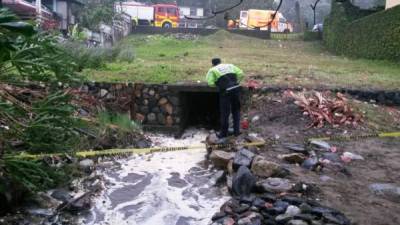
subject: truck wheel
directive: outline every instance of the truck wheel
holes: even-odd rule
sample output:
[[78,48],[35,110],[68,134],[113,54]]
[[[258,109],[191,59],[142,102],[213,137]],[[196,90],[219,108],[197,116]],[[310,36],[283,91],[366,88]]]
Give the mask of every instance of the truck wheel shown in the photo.
[[285,33],[290,33],[290,30],[289,29],[285,29],[284,32]]
[[165,28],[172,28],[172,24],[168,22],[164,22],[166,23],[163,23],[162,27]]

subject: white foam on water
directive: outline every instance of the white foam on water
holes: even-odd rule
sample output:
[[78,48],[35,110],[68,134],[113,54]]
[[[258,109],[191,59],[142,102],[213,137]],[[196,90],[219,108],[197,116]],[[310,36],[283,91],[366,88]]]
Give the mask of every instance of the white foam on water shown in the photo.
[[[104,178],[114,185],[107,185],[101,196],[95,199],[95,206],[92,212],[92,218],[86,220],[86,224],[102,224],[154,225],[205,225],[210,224],[211,218],[214,213],[218,211],[220,206],[229,198],[227,193],[222,192],[217,187],[213,187],[207,184],[207,180],[213,173],[207,168],[199,168],[198,163],[205,159],[206,149],[199,149],[197,150],[192,150],[158,153],[154,153],[150,155],[136,156],[121,161],[122,167],[112,175],[106,173]],[[178,140],[171,137],[156,135],[149,136],[156,145],[170,147],[193,145],[197,145],[206,139],[207,132],[203,131],[189,131],[189,137],[184,139]],[[185,179],[187,184],[185,187],[177,187],[168,185],[168,179],[172,177],[171,173],[179,173],[181,179]],[[186,180],[185,175],[192,176],[190,179],[198,179],[205,178],[204,182],[197,183]],[[126,178],[133,174],[135,178],[130,180]],[[196,171],[188,171],[194,167],[198,167]],[[113,196],[117,196],[117,204],[115,199]],[[129,187],[122,192],[120,190]],[[208,195],[211,193],[217,193],[213,195]]]

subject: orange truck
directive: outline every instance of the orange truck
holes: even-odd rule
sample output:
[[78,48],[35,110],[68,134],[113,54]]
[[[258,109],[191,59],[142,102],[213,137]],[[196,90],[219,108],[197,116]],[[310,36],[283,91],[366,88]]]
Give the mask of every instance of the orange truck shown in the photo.
[[240,18],[237,24],[240,29],[251,29],[268,30],[269,23],[271,27],[271,32],[284,32],[286,33],[293,32],[293,28],[292,24],[288,22],[282,13],[278,12],[274,19],[272,21],[273,15],[276,12],[273,10],[268,10],[249,9],[249,10],[240,12]]
[[179,7],[175,4],[158,4],[150,5],[142,3],[131,1],[126,2],[115,2],[115,10],[118,12],[122,12],[126,13],[131,16],[133,25],[135,26],[139,25],[143,25],[159,27],[168,28],[175,28],[179,26]]

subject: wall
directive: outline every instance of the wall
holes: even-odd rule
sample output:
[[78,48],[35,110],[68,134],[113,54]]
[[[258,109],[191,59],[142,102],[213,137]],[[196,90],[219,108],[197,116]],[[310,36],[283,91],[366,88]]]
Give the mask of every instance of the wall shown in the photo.
[[400,5],[400,0],[386,0],[386,9],[388,9],[398,5]]
[[[154,27],[146,26],[142,26],[144,27],[136,27],[132,32],[133,34],[137,33],[142,34],[155,34],[176,33],[189,33],[204,36],[210,35],[215,33],[219,30],[217,29],[193,28],[175,28],[169,29]],[[264,39],[270,39],[270,34],[268,31],[248,30],[226,30],[229,32],[237,34],[246,36],[259,38]]]
[[[110,83],[89,83],[81,87],[81,91],[87,93],[100,101],[108,111],[116,112],[130,115],[131,119],[142,123],[145,130],[149,130],[161,132],[171,132],[177,134],[182,132],[186,125],[190,124],[189,119],[198,119],[196,114],[187,108],[191,106],[196,109],[193,111],[201,110],[198,106],[205,108],[206,112],[199,112],[213,114],[218,113],[218,106],[214,105],[210,106],[210,94],[214,94],[217,98],[217,89],[202,85],[176,85],[154,84]],[[396,90],[367,90],[345,89],[334,89],[330,91],[344,93],[352,96],[357,99],[366,101],[373,100],[380,104],[393,105],[400,105],[400,91]],[[290,89],[287,87],[271,86],[267,86],[257,91],[262,94],[269,93],[280,92]],[[254,93],[244,89],[242,93],[242,100],[243,108],[247,108],[249,100]],[[198,98],[199,93],[207,93],[204,97],[204,102]],[[198,95],[193,104],[193,94]],[[299,88],[297,91],[303,90]],[[322,89],[318,91],[328,90]],[[218,123],[213,125],[218,126]]]

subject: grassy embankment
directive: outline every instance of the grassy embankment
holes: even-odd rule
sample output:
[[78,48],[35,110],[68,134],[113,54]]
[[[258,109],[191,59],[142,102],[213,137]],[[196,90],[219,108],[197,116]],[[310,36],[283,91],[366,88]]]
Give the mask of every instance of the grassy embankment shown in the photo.
[[126,39],[120,44],[122,48],[129,46],[135,46],[135,59],[132,63],[124,62],[118,62],[108,63],[104,68],[85,70],[83,73],[93,80],[102,81],[139,81],[157,83],[167,82],[172,83],[187,81],[203,81],[210,64],[210,59],[215,56],[221,57],[225,62],[234,63],[243,69],[248,76],[263,80],[266,84],[275,85],[303,86],[310,87],[320,86],[337,87],[396,89],[400,87],[400,65],[391,62],[353,59],[332,55],[325,50],[320,42],[287,41],[271,40],[263,40],[236,35],[221,31],[213,35],[195,40],[179,40],[173,37],[156,35],[152,36],[142,35],[133,35]]

